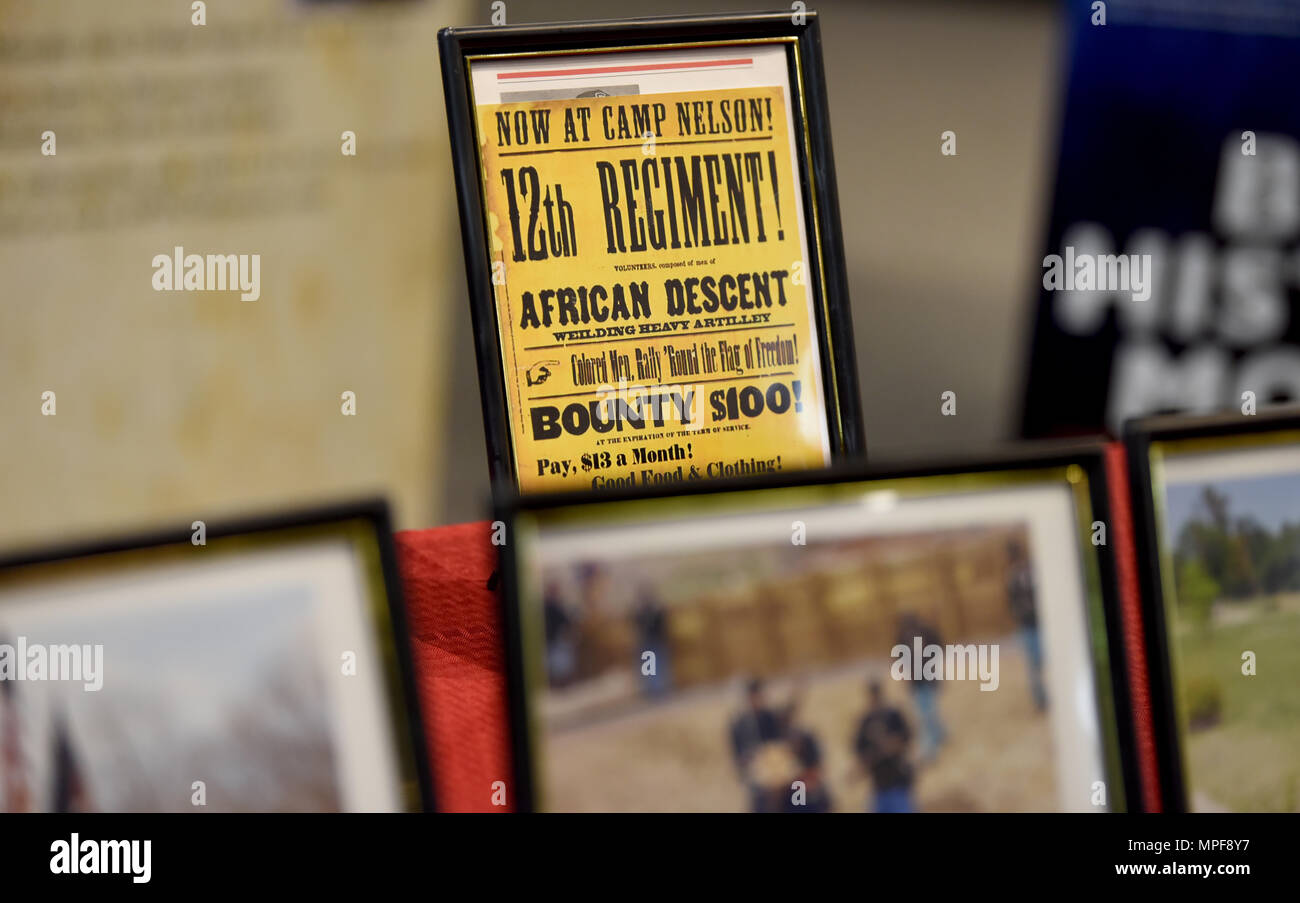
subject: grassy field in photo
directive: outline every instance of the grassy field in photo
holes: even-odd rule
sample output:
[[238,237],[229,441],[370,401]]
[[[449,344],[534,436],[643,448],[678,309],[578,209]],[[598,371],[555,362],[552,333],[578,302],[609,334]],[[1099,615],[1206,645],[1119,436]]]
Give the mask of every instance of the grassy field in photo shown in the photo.
[[[1187,735],[1186,760],[1193,808],[1203,810],[1300,812],[1300,653],[1300,593],[1283,596],[1217,606],[1213,623],[1203,627],[1180,625],[1177,638],[1180,690],[1185,713],[1192,722]],[[1242,655],[1246,650],[1256,653],[1256,675],[1242,674]]]

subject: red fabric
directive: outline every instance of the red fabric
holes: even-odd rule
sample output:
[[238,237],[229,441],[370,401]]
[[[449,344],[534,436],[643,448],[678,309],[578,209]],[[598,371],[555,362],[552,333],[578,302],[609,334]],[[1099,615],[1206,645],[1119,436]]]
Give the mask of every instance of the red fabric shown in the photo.
[[[439,810],[459,812],[509,811],[513,808],[503,643],[497,590],[488,588],[497,567],[496,547],[490,541],[490,525],[485,521],[395,534],[398,562],[403,580],[413,657]],[[494,783],[505,782],[507,806],[493,806]]]
[[1147,812],[1161,812],[1161,803],[1145,651],[1144,633],[1126,452],[1122,442],[1110,442],[1106,450],[1106,463],[1112,521],[1110,531],[1115,555],[1121,606],[1121,615],[1130,681],[1130,700],[1142,787],[1143,805]]

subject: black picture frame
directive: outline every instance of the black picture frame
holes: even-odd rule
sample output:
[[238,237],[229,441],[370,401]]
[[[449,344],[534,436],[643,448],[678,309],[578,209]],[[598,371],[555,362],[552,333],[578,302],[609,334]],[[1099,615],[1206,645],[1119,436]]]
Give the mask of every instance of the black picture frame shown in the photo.
[[813,10],[796,15],[789,10],[769,13],[659,17],[548,24],[448,27],[438,33],[453,168],[459,207],[490,478],[494,487],[518,488],[484,215],[485,201],[479,175],[479,159],[468,61],[475,57],[500,54],[535,55],[681,44],[721,46],[758,39],[789,39],[798,51],[789,55],[790,85],[802,84],[804,104],[792,103],[796,130],[805,129],[808,141],[799,141],[797,161],[810,250],[817,272],[810,268],[808,283],[814,290],[815,328],[819,342],[832,461],[865,457],[866,449],[836,183],[818,16]]
[[[1056,440],[1004,448],[980,456],[942,458],[920,463],[868,465],[864,462],[849,462],[825,469],[777,476],[763,476],[695,483],[681,493],[652,489],[525,496],[516,493],[496,500],[495,517],[506,525],[508,539],[499,558],[502,577],[501,609],[506,645],[507,684],[515,799],[518,811],[536,810],[535,762],[531,726],[528,679],[525,669],[524,626],[521,608],[520,564],[516,556],[516,523],[521,514],[589,504],[688,496],[695,497],[758,490],[983,473],[1011,472],[1077,466],[1083,470],[1087,481],[1087,498],[1095,521],[1112,524],[1111,479],[1108,474],[1107,450],[1113,443],[1100,439]],[[1104,673],[1109,685],[1108,699],[1098,698],[1100,711],[1107,702],[1112,710],[1120,779],[1123,785],[1126,812],[1145,810],[1136,726],[1132,717],[1132,694],[1116,544],[1110,541],[1092,545],[1096,553],[1107,657]]]
[[[324,527],[350,521],[365,521],[374,533],[383,581],[388,620],[386,625],[375,618],[375,631],[391,630],[395,659],[384,675],[386,690],[394,707],[399,753],[408,760],[400,763],[404,778],[414,777],[422,812],[436,812],[435,791],[411,650],[411,642],[401,578],[397,563],[388,503],[377,497],[308,508],[205,523],[205,534],[208,540],[286,531],[298,528]],[[192,549],[195,556],[203,555],[203,547],[191,545],[191,529],[181,526],[0,553],[0,574],[25,567],[166,547]]]
[[1166,608],[1167,603],[1161,569],[1161,546],[1156,501],[1156,488],[1151,469],[1151,451],[1154,444],[1184,440],[1244,437],[1281,432],[1300,431],[1300,406],[1264,409],[1255,414],[1161,415],[1130,420],[1125,424],[1124,439],[1133,503],[1134,539],[1137,555],[1148,685],[1151,689],[1151,722],[1164,811],[1189,812],[1186,778],[1184,771]]

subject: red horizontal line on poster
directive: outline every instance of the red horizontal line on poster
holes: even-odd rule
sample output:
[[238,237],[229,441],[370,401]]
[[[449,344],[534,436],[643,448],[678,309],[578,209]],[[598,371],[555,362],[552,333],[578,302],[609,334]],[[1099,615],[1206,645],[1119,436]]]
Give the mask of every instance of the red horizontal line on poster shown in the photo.
[[689,69],[737,65],[752,65],[752,57],[742,59],[729,59],[694,62],[651,64],[526,71],[501,73],[497,76],[499,80],[524,78],[615,73],[625,73],[659,71],[679,69]]

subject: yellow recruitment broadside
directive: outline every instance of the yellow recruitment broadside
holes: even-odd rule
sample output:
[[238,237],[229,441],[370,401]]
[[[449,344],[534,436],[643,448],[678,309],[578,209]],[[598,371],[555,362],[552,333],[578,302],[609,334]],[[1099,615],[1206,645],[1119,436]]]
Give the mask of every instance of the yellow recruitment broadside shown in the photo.
[[808,246],[784,89],[778,85],[683,92],[543,98],[480,104],[477,113],[488,234],[509,418],[519,486],[525,492],[626,487],[802,469],[829,463],[830,450],[808,268]]

